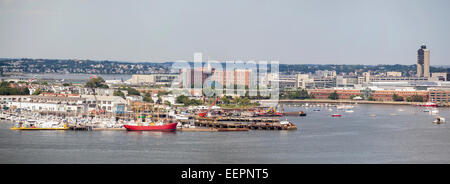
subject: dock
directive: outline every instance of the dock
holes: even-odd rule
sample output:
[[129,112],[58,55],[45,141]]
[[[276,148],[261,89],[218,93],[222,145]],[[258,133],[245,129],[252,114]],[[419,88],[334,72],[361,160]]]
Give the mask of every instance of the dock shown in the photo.
[[244,123],[227,123],[208,121],[196,121],[198,122],[194,122],[195,126],[201,127],[214,128],[219,129],[223,131],[242,130],[246,129],[251,130],[297,130],[297,126],[293,124],[285,125],[283,125],[278,122],[269,122],[271,123],[266,122]]
[[69,130],[80,131],[92,131],[94,128],[91,126],[69,126]]

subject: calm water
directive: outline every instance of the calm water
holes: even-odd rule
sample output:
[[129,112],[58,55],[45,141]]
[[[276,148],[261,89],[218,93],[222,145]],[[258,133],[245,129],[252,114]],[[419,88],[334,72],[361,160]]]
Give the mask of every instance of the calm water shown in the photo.
[[[343,113],[343,118],[332,118],[329,111],[324,108],[319,112],[312,112],[312,109],[301,109],[308,113],[307,117],[287,117],[300,128],[296,131],[259,131],[237,132],[176,132],[172,133],[156,132],[96,131],[9,131],[9,123],[2,122],[0,128],[0,163],[450,163],[450,124],[435,125],[431,123],[434,116],[419,111],[423,108],[408,106],[372,105],[357,105],[352,113]],[[448,108],[440,108],[440,115],[450,121],[450,112]],[[299,110],[299,107],[289,107],[284,110]],[[377,117],[369,117],[373,112]],[[399,116],[391,116],[390,113],[395,113]],[[403,112],[396,111],[402,107]]]

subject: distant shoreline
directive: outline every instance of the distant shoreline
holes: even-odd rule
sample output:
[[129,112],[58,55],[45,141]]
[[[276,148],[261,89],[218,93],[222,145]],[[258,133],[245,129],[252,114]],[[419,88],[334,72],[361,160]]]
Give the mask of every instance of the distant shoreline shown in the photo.
[[[349,104],[347,103],[354,104],[356,103],[361,104],[376,104],[395,105],[418,105],[425,102],[406,102],[402,101],[398,102],[392,101],[377,101],[357,100],[338,100],[318,99],[308,99],[304,100],[292,99],[287,99],[283,100],[278,100],[279,103],[344,103]],[[270,102],[273,102],[273,100],[260,100],[258,101],[262,104]]]

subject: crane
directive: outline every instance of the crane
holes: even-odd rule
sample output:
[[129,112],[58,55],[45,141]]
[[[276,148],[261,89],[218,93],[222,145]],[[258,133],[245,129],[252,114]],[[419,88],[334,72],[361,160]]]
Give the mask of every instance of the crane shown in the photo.
[[198,115],[201,117],[205,117],[212,107],[213,106],[215,105],[219,98],[218,96],[214,101],[209,107],[207,110],[207,111],[199,113]]
[[37,75],[35,75],[27,82],[29,83],[27,87],[30,89],[33,89],[34,91],[34,89],[31,84],[33,81],[34,80],[37,78]]
[[[97,101],[96,94],[95,90],[93,86],[92,85],[90,89],[92,90],[95,102],[95,105],[94,110],[91,111],[91,114],[96,114],[101,111],[103,110],[97,111]],[[90,77],[90,79],[97,78],[97,77],[98,76],[94,75]]]

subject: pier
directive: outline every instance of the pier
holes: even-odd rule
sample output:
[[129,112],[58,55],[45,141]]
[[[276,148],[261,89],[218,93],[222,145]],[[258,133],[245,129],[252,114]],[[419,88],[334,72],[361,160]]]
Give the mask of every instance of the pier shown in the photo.
[[285,125],[281,124],[278,119],[260,118],[240,118],[226,117],[224,118],[216,118],[218,119],[210,118],[204,118],[196,120],[194,124],[199,127],[203,127],[221,129],[227,130],[238,129],[261,130],[297,130],[296,124],[292,124]]

